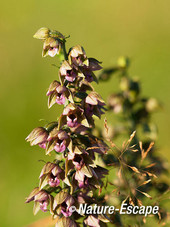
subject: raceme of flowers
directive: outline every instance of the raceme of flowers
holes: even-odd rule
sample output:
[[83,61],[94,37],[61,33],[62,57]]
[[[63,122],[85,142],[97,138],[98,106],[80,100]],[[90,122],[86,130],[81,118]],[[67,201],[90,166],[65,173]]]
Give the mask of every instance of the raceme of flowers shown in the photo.
[[108,218],[101,215],[89,215],[82,216],[76,212],[73,213],[69,208],[74,205],[78,209],[80,203],[99,204],[98,195],[96,195],[96,190],[101,191],[104,184],[103,180],[108,171],[104,168],[95,164],[95,154],[104,155],[107,151],[107,145],[101,140],[91,134],[91,129],[95,127],[94,116],[100,118],[104,111],[105,103],[99,94],[95,91],[91,84],[93,81],[97,82],[94,72],[101,69],[100,62],[93,58],[88,58],[83,48],[79,45],[71,48],[67,53],[65,47],[66,38],[61,33],[45,28],[40,28],[33,37],[43,40],[43,57],[49,56],[53,57],[56,55],[62,59],[59,71],[59,81],[55,80],[50,85],[47,93],[48,99],[48,107],[50,108],[56,104],[63,105],[63,111],[57,122],[52,122],[43,127],[37,127],[29,134],[26,140],[30,142],[31,146],[38,145],[45,150],[45,154],[55,153],[57,156],[55,162],[48,162],[44,165],[39,177],[39,186],[33,189],[26,202],[34,201],[34,215],[40,210],[44,212],[49,211],[56,220],[56,227],[61,226],[79,226],[79,223],[84,222],[84,226],[100,226],[100,222],[109,222]]

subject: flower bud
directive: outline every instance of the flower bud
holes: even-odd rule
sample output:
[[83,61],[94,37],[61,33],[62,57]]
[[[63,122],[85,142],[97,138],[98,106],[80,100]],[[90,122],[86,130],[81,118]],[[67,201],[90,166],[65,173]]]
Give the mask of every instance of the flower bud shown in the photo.
[[35,33],[33,37],[37,39],[45,39],[49,37],[49,32],[51,31],[47,28],[43,27],[44,28],[41,28]]
[[117,114],[123,111],[123,97],[121,95],[117,94],[118,95],[114,94],[110,96],[108,100],[108,104],[109,108],[113,110],[113,112]]
[[152,112],[158,109],[160,106],[158,102],[155,98],[151,98],[147,100],[149,101],[146,102],[146,108],[148,112]]
[[129,89],[130,83],[129,79],[126,77],[122,77],[120,83],[120,87],[122,91],[127,91]]
[[120,57],[118,60],[118,66],[121,68],[127,68],[128,67],[130,63],[129,58],[125,57]]

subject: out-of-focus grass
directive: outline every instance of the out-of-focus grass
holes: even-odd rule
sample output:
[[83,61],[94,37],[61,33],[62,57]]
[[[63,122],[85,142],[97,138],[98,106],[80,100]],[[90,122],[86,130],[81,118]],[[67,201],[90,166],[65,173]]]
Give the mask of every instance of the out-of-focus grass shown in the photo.
[[[1,157],[0,161],[1,179],[0,190],[1,196],[0,221],[0,225],[4,227],[17,226],[23,226],[43,216],[43,214],[38,214],[37,218],[32,215],[32,204],[25,205],[24,200],[27,195],[38,182],[38,176],[43,163],[36,161],[40,159],[45,159],[43,151],[35,147],[31,148],[25,143],[24,139],[34,127],[45,124],[37,120],[42,119],[53,121],[59,114],[61,109],[57,106],[48,111],[46,104],[47,100],[45,96],[46,90],[51,81],[57,78],[57,69],[50,64],[56,63],[56,59],[47,58],[42,60],[41,55],[42,45],[40,41],[32,39],[32,36],[38,28],[45,26],[56,29],[71,37],[67,44],[69,47],[76,44],[82,44],[88,55],[95,57],[103,62],[103,67],[111,66],[120,55],[129,55],[132,59],[131,73],[141,79],[144,94],[156,97],[164,102],[164,110],[154,116],[154,120],[157,124],[159,128],[159,141],[158,143],[161,148],[161,154],[166,158],[170,160],[170,155],[169,148],[170,142],[169,138],[170,130],[170,94],[169,90],[170,80],[170,71],[169,67],[170,55],[170,17],[169,12],[170,2],[167,0],[162,1],[154,0],[145,0],[141,1],[129,0],[115,1],[117,0],[109,0],[105,1],[99,0],[73,1],[69,0],[55,1],[54,0],[44,1],[37,0],[23,1],[20,0],[16,1],[5,1],[1,2],[0,16],[1,14],[0,45],[1,53],[0,57],[1,71],[1,87],[0,91],[1,103],[1,136]],[[105,99],[115,87],[113,78],[110,83],[101,84],[95,87]]]

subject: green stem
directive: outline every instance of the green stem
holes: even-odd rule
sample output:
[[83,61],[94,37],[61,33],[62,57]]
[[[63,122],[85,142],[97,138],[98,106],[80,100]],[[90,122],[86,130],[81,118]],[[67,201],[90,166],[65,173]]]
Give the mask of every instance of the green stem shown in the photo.
[[65,45],[66,41],[64,39],[61,45],[61,50],[58,56],[59,59],[61,63],[65,60],[68,60],[68,55],[66,51],[66,46]]
[[64,40],[62,47],[63,49],[64,59],[67,60],[68,60],[68,56],[66,50],[66,44],[65,46],[66,41]]

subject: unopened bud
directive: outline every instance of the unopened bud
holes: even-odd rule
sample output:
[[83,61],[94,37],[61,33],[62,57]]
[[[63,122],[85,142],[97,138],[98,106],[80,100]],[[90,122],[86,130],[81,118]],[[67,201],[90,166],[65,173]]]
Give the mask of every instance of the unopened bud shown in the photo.
[[44,28],[41,28],[35,33],[33,37],[37,39],[45,39],[49,37],[49,32],[51,31],[47,28],[43,27]]
[[129,58],[125,57],[120,57],[118,60],[118,66],[122,68],[127,68],[128,67],[130,63]]

